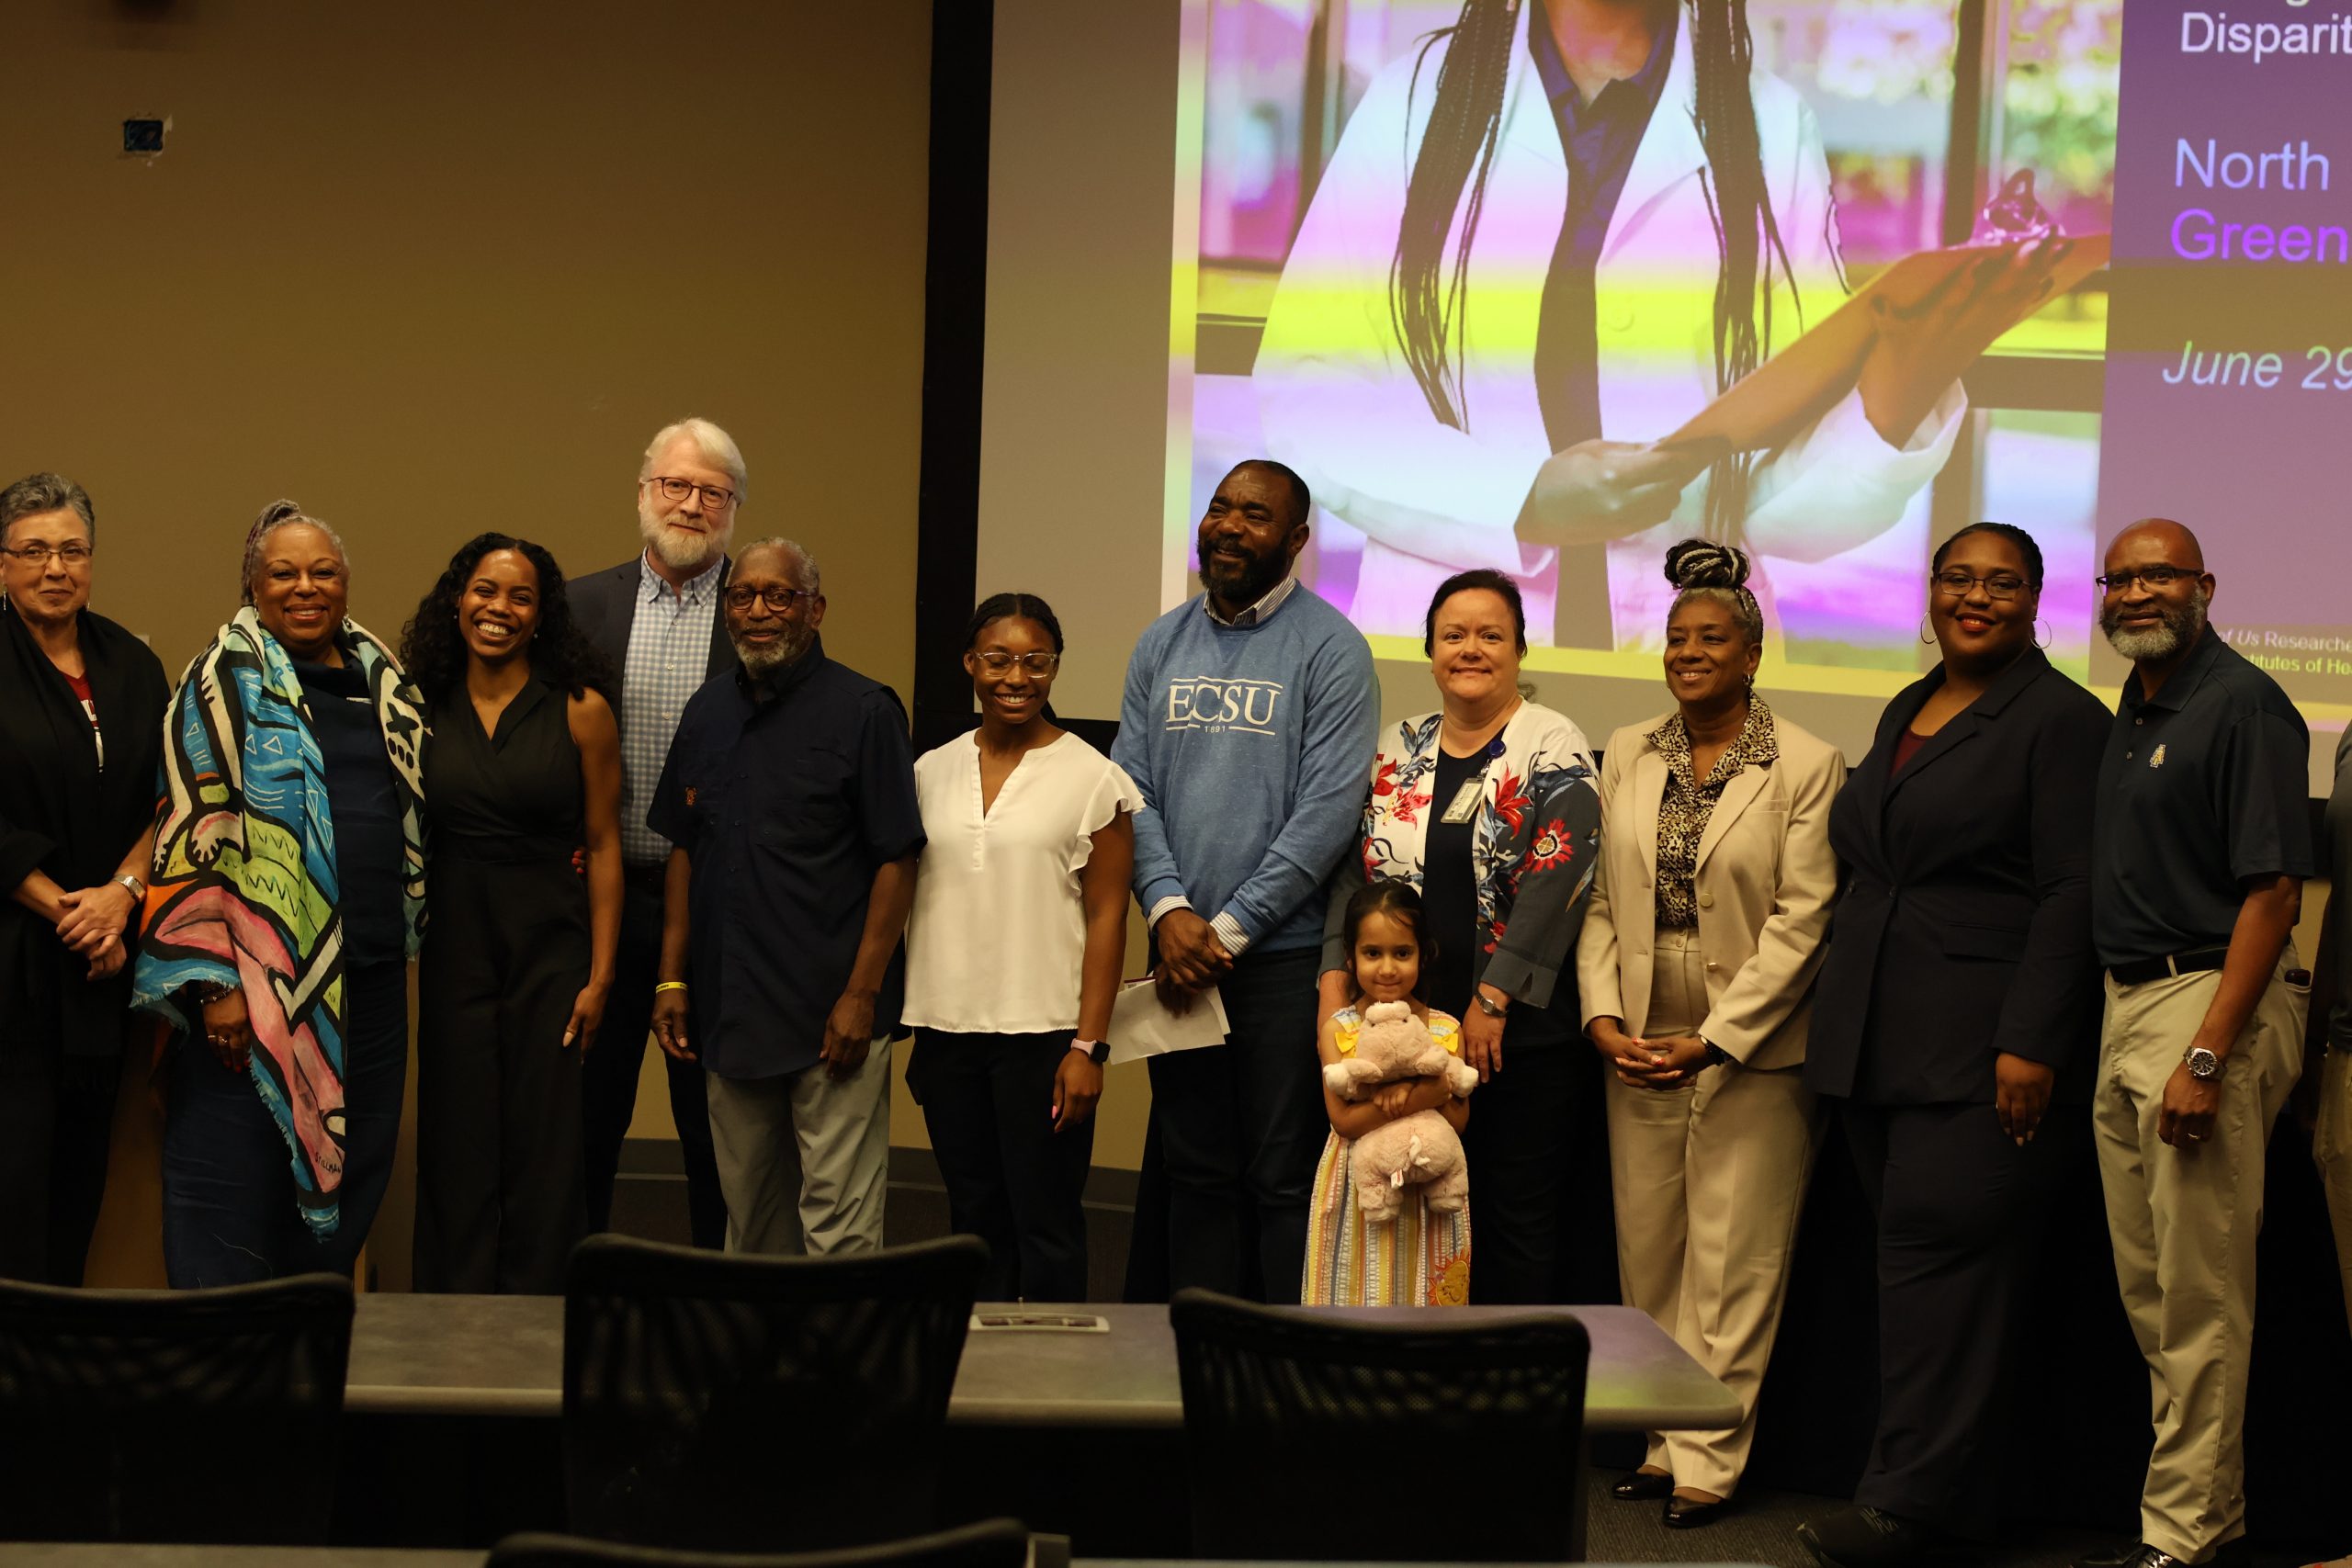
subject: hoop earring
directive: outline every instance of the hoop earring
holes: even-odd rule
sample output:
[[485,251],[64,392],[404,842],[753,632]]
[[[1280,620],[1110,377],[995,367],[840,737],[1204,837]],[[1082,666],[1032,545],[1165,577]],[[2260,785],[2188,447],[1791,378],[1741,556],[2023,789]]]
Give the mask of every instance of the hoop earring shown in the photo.
[[1930,629],[1928,616],[1923,613],[1918,640],[1923,645],[1932,645],[1934,641]]
[[2054,626],[2047,622],[2045,618],[2036,617],[2036,627],[2048,627],[2046,633],[2036,637],[2035,646],[2039,649],[2046,650],[2054,640]]

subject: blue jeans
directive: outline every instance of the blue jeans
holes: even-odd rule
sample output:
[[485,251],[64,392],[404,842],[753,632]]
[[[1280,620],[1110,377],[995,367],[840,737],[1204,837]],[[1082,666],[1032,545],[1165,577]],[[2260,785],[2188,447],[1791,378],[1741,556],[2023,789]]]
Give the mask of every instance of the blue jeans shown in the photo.
[[[1169,1185],[1170,1288],[1193,1285],[1287,1303],[1298,1300],[1314,1174],[1329,1126],[1322,1095],[1316,1010],[1319,948],[1244,953],[1219,987],[1230,1026],[1227,1044],[1152,1057],[1148,1068]],[[1244,1247],[1252,1217],[1258,1244],[1254,1272]]]
[[174,1288],[214,1287],[317,1271],[349,1273],[372,1225],[390,1178],[406,1075],[408,1039],[406,963],[396,961],[345,968],[345,1148],[337,1230],[316,1238],[298,1211],[288,1146],[249,1077],[225,1068],[202,1040],[183,1040],[174,1048],[163,1159],[164,1251],[168,1280]]

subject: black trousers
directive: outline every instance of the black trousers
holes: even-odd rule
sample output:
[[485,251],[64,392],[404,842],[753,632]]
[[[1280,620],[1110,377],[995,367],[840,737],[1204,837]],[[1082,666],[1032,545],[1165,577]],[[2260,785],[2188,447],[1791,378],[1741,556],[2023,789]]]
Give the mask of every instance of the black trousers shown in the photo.
[[1080,1302],[1088,1297],[1088,1239],[1082,1202],[1094,1139],[1094,1118],[1056,1133],[1050,1113],[1055,1081],[1073,1032],[1032,1034],[968,1033],[920,1029],[907,1075],[919,1100],[948,1196],[952,1229],[987,1240],[992,1256],[979,1285],[980,1301]]
[[[641,1064],[648,1042],[660,954],[662,913],[658,877],[633,869],[627,896],[614,982],[597,1042],[582,1062],[582,1106],[588,1230],[594,1233],[610,1229],[614,1190],[621,1147],[633,1117]],[[691,1240],[694,1246],[717,1250],[724,1245],[727,1214],[711,1144],[704,1076],[700,1062],[680,1062],[664,1055],[663,1060],[686,1180]]]
[[65,1286],[80,1286],[100,1209],[108,1164],[110,1130],[119,1071],[119,1059],[64,1060],[52,1033],[50,1038],[23,1038],[16,1043],[24,1049],[0,1055],[0,1277]]
[[1154,1057],[1149,1062],[1155,1112],[1169,1186],[1169,1254],[1170,1288],[1198,1285],[1233,1294],[1254,1293],[1244,1243],[1246,1216],[1254,1213],[1262,1299],[1277,1303],[1297,1302],[1306,1247],[1307,1213],[1315,1169],[1329,1124],[1323,1106],[1315,1017],[1317,949],[1244,953],[1219,988],[1230,1024],[1227,1044]]
[[1470,1178],[1472,1253],[1470,1297],[1477,1304],[1525,1304],[1618,1299],[1605,1127],[1597,1055],[1580,1041],[1551,1041],[1514,1047],[1507,1026],[1503,1040],[1503,1069],[1473,1091],[1464,1141]]
[[2024,1349],[2019,1332],[2032,1260],[2063,1170],[2062,1141],[2087,1135],[2083,1107],[2052,1106],[2033,1142],[2020,1148],[2003,1134],[1991,1102],[1878,1107],[1841,1101],[1841,1119],[1863,1189],[1877,1217],[1881,1404],[1871,1453],[1855,1497],[1857,1502],[1973,1538],[1991,1539],[2000,1526],[2003,1424],[2007,1383]]
[[338,1196],[339,1224],[332,1235],[315,1236],[299,1213],[288,1145],[249,1074],[226,1069],[202,1039],[181,1039],[173,1046],[163,1156],[164,1245],[167,1279],[175,1290],[246,1283],[314,1270],[347,1274],[352,1270],[390,1181],[405,1087],[408,1052],[408,964],[395,960],[347,965],[345,972],[345,1167]]
[[419,968],[418,1195],[413,1251],[415,1289],[430,1292],[561,1294],[571,1249],[587,1232],[582,1137],[582,1045],[563,1045],[562,1035],[593,961],[587,890],[565,857],[499,864],[486,847],[460,842],[436,848],[429,894],[433,918]]

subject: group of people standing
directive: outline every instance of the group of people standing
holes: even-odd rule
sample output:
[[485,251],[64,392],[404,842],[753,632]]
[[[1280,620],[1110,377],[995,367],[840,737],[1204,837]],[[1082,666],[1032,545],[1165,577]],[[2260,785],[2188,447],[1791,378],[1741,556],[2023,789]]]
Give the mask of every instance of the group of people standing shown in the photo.
[[[2100,616],[2134,671],[2112,716],[2036,646],[2041,554],[2021,529],[1977,524],[1937,550],[1921,631],[1940,661],[1891,704],[1858,768],[1755,694],[1767,629],[1740,549],[1693,539],[1667,556],[1666,711],[1612,735],[1599,765],[1576,725],[1525,695],[1523,596],[1512,577],[1476,569],[1439,585],[1422,624],[1439,707],[1384,728],[1365,638],[1295,576],[1312,501],[1291,469],[1256,459],[1224,478],[1198,529],[1203,593],[1148,626],[1130,658],[1118,740],[1107,757],[1053,719],[1062,627],[1035,595],[984,599],[965,638],[978,728],[917,759],[895,694],[825,656],[818,563],[786,539],[729,547],[747,479],[732,438],[696,419],[659,432],[639,470],[639,555],[570,582],[542,547],[493,532],[459,548],[391,648],[350,617],[350,557],[332,527],[280,502],[246,535],[235,611],[175,687],[142,643],[89,608],[97,529],[88,496],[52,474],[1,491],[0,883],[14,891],[0,951],[0,1145],[10,1192],[0,1272],[76,1283],[102,1190],[112,1093],[132,1013],[166,1021],[165,1260],[179,1287],[351,1266],[389,1183],[409,1042],[406,962],[420,957],[417,1280],[428,1290],[556,1291],[571,1242],[605,1224],[647,1034],[665,1054],[697,1243],[772,1253],[854,1251],[882,1242],[891,1043],[901,1036],[957,1226],[991,1241],[990,1297],[1070,1300],[1088,1294],[1083,1192],[1131,895],[1147,919],[1162,1006],[1222,1005],[1226,1044],[1151,1058],[1170,1280],[1290,1301],[1562,1301],[1563,1243],[1589,1211],[1563,1128],[1605,1117],[1622,1290],[1741,1398],[1731,1430],[1659,1434],[1615,1490],[1688,1529],[1728,1506],[1746,1463],[1815,1152],[1834,1107],[1879,1220],[1879,1431],[1855,1508],[1804,1531],[1825,1563],[1907,1562],[1995,1525],[1996,1369],[2015,1351],[2029,1259],[2064,1136],[2096,1138],[2125,1303],[2150,1370],[2158,1420],[2140,1538],[2109,1562],[2201,1563],[2244,1531],[2239,1456],[2264,1138],[2301,1065],[2311,987],[2291,943],[2301,880],[2319,870],[2304,807],[2305,727],[2277,686],[2206,624],[2214,582],[2188,528],[2151,520],[2110,544]],[[1345,1173],[1354,1137],[1426,1109],[1460,1130],[1471,1179],[1467,1212],[1367,1218]],[[1477,1087],[1435,1076],[1343,1106],[1319,1070],[1351,1049],[1365,1002],[1407,1000]]]
[[[1878,1431],[1854,1506],[1800,1531],[1819,1562],[1852,1567],[1927,1561],[1997,1530],[2001,1370],[2024,1351],[2029,1272],[2069,1138],[2095,1141],[2123,1303],[2149,1370],[2156,1430],[2137,1535],[2082,1568],[2204,1563],[2244,1535],[2243,1429],[2266,1138],[2312,1043],[2311,983],[2292,943],[2302,881],[2321,870],[2306,804],[2307,728],[2281,690],[2208,623],[2215,583],[2190,529],[2152,518],[2111,540],[2098,582],[2101,627],[2133,669],[2115,715],[2051,664],[2036,634],[2045,568],[2030,535],[1997,522],[1961,529],[1934,553],[1920,633],[1939,660],[1889,705],[1857,768],[1755,694],[1767,629],[1738,548],[1691,539],[1668,552],[1663,671],[1673,705],[1611,736],[1597,768],[1576,725],[1522,694],[1525,614],[1512,578],[1474,569],[1436,586],[1422,622],[1439,708],[1379,729],[1366,648],[1292,572],[1308,531],[1306,485],[1280,464],[1250,461],[1221,482],[1199,529],[1204,595],[1155,622],[1133,653],[1114,757],[1140,791],[1136,885],[1167,1000],[1216,987],[1231,1023],[1227,1048],[1153,1058],[1154,1118],[1170,1183],[1170,1280],[1329,1302],[1557,1301],[1560,1242],[1590,1198],[1572,1190],[1564,1132],[1590,1085],[1604,1094],[1622,1292],[1740,1396],[1745,1419],[1728,1431],[1661,1433],[1613,1491],[1688,1529],[1720,1517],[1745,1469],[1815,1149],[1834,1113],[1878,1221]],[[1394,1218],[1363,1216],[1346,1167],[1352,1140],[1393,1119],[1437,1110],[1460,1130],[1469,1174],[1468,1211],[1409,1200]],[[1368,1004],[1407,999],[1477,1086],[1434,1074],[1362,1102],[1320,1092],[1317,1068],[1352,1051]],[[2322,1100],[2320,1150],[2336,1149],[2350,1106]],[[1301,998],[1307,968],[1317,968],[1317,1034]]]

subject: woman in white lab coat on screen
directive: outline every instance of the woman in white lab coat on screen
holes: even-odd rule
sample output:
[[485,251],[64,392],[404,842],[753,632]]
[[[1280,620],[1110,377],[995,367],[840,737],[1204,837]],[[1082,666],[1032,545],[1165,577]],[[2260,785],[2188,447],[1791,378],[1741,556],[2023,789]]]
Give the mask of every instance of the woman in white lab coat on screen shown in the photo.
[[1521,576],[1540,641],[1557,590],[1561,640],[1600,648],[1648,646],[1668,616],[1655,562],[1671,540],[1702,532],[1764,558],[1818,562],[1885,531],[1948,458],[1964,405],[1957,376],[2013,317],[2001,311],[2048,290],[2048,257],[1996,257],[1914,320],[1883,314],[1860,385],[1772,452],[1743,457],[1649,447],[1842,302],[1845,293],[1827,165],[1813,112],[1789,85],[1752,66],[1745,0],[1466,0],[1459,18],[1376,76],[1347,125],[1291,250],[1254,371],[1268,448],[1306,476],[1321,503],[1368,536],[1352,615],[1369,631],[1417,628],[1433,586],[1454,570],[1481,566]]

